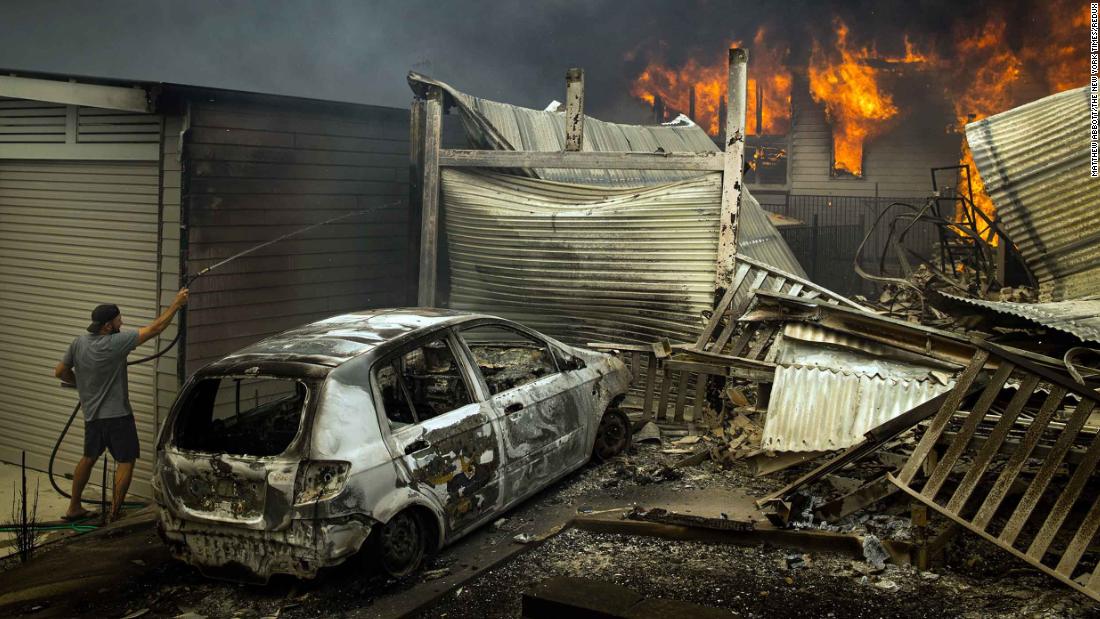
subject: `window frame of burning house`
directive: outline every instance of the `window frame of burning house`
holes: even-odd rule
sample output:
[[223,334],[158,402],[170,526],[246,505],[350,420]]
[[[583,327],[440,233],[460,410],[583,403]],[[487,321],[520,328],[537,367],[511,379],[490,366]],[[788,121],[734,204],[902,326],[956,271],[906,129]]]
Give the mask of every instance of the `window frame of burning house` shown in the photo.
[[869,140],[864,140],[862,147],[859,164],[860,170],[860,174],[856,174],[846,171],[842,171],[837,168],[836,161],[835,137],[831,122],[826,118],[825,125],[828,131],[828,147],[829,159],[828,174],[830,180],[866,180],[867,176],[866,161],[866,153],[869,146]]
[[[745,183],[759,189],[780,190],[789,190],[791,183],[791,160],[794,119],[793,100],[787,101],[787,127],[784,133],[769,134],[763,132],[763,107],[759,91],[755,91],[757,100],[756,107],[757,113],[754,118],[746,118],[746,168],[743,174]],[[761,180],[759,168],[750,166],[750,161],[754,160],[757,149],[767,149],[769,148],[782,150],[783,179],[780,183],[770,178]],[[755,130],[751,132],[747,131],[750,127]]]

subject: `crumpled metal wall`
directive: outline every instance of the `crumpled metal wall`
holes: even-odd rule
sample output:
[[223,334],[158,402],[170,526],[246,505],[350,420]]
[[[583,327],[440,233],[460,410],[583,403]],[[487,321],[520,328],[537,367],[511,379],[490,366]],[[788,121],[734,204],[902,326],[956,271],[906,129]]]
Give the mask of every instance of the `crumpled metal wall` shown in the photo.
[[[446,84],[421,75],[410,74],[410,84],[429,84],[443,88],[454,101],[470,141],[479,148],[487,149],[544,152],[560,152],[564,150],[564,113],[527,108],[480,98],[461,92]],[[585,116],[583,150],[599,152],[718,152],[718,146],[701,128],[693,124],[647,126],[612,123]],[[744,187],[738,222],[738,251],[788,273],[806,278],[806,272],[758,202]],[[568,183],[609,187],[643,187],[696,178],[704,174],[696,171],[575,169],[541,168],[516,172],[543,179]],[[720,194],[714,194],[715,207],[720,203]],[[714,217],[720,216],[716,207]]]
[[1088,88],[1079,88],[1053,95],[967,125],[966,133],[976,164],[1002,224],[1040,283],[1041,299],[1045,301],[1072,299],[1095,293],[1100,284],[1100,231],[1095,212],[1100,202],[1100,182],[1090,177],[1088,140],[1090,121]]
[[648,344],[664,336],[683,343],[695,341],[703,325],[702,312],[712,308],[721,175],[709,174],[667,184],[634,189],[560,183],[505,174],[444,169],[442,173],[442,202],[451,281],[450,304],[451,308],[481,311],[512,319],[571,343],[602,341]]

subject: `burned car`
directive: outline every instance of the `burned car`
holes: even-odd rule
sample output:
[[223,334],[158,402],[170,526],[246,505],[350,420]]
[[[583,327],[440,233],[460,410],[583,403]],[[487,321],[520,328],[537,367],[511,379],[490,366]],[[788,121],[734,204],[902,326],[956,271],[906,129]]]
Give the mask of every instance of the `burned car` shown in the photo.
[[414,572],[426,554],[450,543],[596,457],[609,459],[630,444],[630,422],[616,407],[628,389],[630,373],[616,357],[571,346],[504,319],[454,311],[417,309],[371,311],[337,316],[270,337],[200,369],[184,386],[157,440],[153,485],[158,509],[158,531],[175,556],[199,568],[205,575],[263,582],[276,572],[312,578],[320,568],[337,564],[360,551],[395,577]]

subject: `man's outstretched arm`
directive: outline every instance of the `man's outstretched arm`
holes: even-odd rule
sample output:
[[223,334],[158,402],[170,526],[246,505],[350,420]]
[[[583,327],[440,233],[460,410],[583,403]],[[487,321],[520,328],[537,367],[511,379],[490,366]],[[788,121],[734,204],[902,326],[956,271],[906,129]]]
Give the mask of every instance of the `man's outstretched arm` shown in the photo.
[[152,323],[139,329],[139,345],[155,337],[165,330],[171,322],[176,313],[187,303],[189,292],[187,288],[182,288],[177,294],[171,305]]

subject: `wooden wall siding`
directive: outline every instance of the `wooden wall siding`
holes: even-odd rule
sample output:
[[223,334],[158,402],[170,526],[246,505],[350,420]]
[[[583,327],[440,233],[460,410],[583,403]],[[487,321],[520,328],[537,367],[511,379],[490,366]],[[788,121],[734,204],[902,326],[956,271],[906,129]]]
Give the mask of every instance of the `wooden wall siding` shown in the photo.
[[[179,136],[184,120],[179,116],[167,116],[164,121],[162,138],[160,227],[158,315],[172,302],[180,284],[180,230],[182,165],[179,156]],[[155,417],[158,430],[169,412],[179,389],[179,347],[174,347],[155,361],[156,384]],[[156,339],[156,350],[163,350],[176,335],[179,322],[179,317]]]
[[369,215],[358,216],[282,242],[231,263],[194,283],[188,315],[187,373],[227,353],[285,329],[342,312],[405,304],[408,272],[408,110],[382,108],[312,111],[305,104],[281,105],[231,101],[193,105],[186,150],[187,170],[188,269],[191,273],[259,243],[346,212],[397,203]]
[[822,107],[812,100],[807,88],[793,88],[792,93],[793,123],[790,162],[790,194],[796,195],[865,196],[900,197],[923,196],[931,193],[930,167],[957,165],[962,139],[960,134],[947,132],[946,127],[950,119],[945,117],[942,124],[917,123],[911,118],[903,118],[887,133],[864,144],[864,178],[834,178],[830,176],[831,154],[831,129]]

